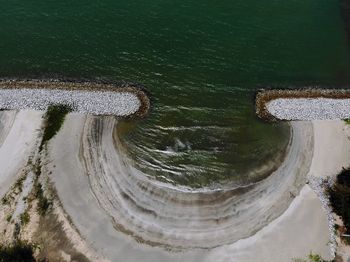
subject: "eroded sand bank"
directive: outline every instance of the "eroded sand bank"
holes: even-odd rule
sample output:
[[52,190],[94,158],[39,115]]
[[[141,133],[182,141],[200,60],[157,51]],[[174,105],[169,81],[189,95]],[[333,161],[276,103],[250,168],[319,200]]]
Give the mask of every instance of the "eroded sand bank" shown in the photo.
[[[276,172],[259,184],[237,191],[228,189],[216,192],[202,191],[192,191],[184,188],[178,189],[151,179],[133,168],[118,150],[118,144],[113,137],[116,120],[110,117],[101,118],[71,114],[67,119],[64,127],[50,145],[48,157],[51,165],[47,168],[52,171],[51,177],[65,209],[83,236],[93,248],[112,261],[122,257],[127,261],[138,261],[141,257],[143,261],[195,261],[204,260],[222,250],[221,258],[225,261],[223,254],[231,254],[221,246],[229,247],[238,240],[252,236],[284,212],[305,183],[313,155],[313,130],[310,122],[293,123],[293,137],[286,160]],[[328,238],[327,220],[325,222],[326,238]]]
[[[112,117],[95,117],[76,114],[69,114],[62,129],[51,142],[42,161],[44,175],[49,176],[65,211],[71,220],[63,220],[76,249],[83,253],[93,261],[173,261],[256,261],[257,257],[262,261],[288,261],[298,257],[304,257],[311,251],[321,254],[325,258],[330,258],[328,220],[317,196],[305,182],[307,174],[322,177],[335,174],[343,167],[349,164],[348,156],[350,151],[348,135],[350,128],[340,121],[298,122],[292,124],[293,130],[292,139],[286,159],[278,170],[268,178],[258,184],[239,191],[227,189],[214,192],[205,190],[194,191],[186,188],[179,188],[155,181],[131,167],[129,162],[119,150],[117,138],[114,131],[116,120]],[[0,152],[7,152],[6,143],[18,144],[16,150],[24,155],[30,155],[27,151],[32,145],[25,141],[37,141],[34,137],[41,124],[41,116],[28,112],[17,114],[2,115],[3,125],[0,134],[2,143]],[[29,125],[26,121],[31,123],[24,136],[21,123]],[[7,172],[0,176],[4,182],[8,177],[16,177]],[[3,154],[3,161],[12,159],[12,154]],[[27,139],[13,139],[20,134]],[[68,221],[75,225],[70,226]]]

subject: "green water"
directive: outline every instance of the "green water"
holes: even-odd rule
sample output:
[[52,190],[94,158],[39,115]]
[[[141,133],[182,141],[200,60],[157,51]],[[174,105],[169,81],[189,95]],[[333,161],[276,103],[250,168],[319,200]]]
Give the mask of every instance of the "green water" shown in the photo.
[[254,115],[253,96],[257,88],[267,86],[342,85],[350,82],[350,59],[347,39],[337,0],[294,0],[290,1],[274,0],[235,0],[209,1],[177,0],[131,1],[109,0],[62,1],[42,0],[0,0],[0,77],[49,77],[98,78],[139,82],[146,86],[152,95],[153,107],[149,119],[127,126],[129,132],[122,136],[131,155],[136,160],[135,164],[150,174],[182,184],[198,186],[229,180],[245,182],[249,180],[248,172],[274,158],[288,143],[289,132],[286,125],[270,125],[258,121]]

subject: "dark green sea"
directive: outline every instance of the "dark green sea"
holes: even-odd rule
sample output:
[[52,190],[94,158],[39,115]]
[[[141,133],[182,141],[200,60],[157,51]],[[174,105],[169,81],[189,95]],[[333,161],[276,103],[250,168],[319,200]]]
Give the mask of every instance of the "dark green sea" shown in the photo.
[[309,85],[334,86],[350,84],[350,59],[348,39],[337,0],[235,0],[210,1],[178,0],[131,1],[109,0],[56,1],[48,0],[0,0],[0,77],[46,77],[61,78],[121,80],[140,83],[148,89],[152,98],[152,111],[147,119],[134,123],[124,123],[122,138],[136,165],[151,175],[180,184],[197,186],[210,185],[217,182],[236,181],[243,183],[259,178],[252,178],[249,171],[275,160],[284,149],[289,139],[289,127],[285,124],[265,124],[255,117],[253,104],[254,92],[260,87],[301,87]]

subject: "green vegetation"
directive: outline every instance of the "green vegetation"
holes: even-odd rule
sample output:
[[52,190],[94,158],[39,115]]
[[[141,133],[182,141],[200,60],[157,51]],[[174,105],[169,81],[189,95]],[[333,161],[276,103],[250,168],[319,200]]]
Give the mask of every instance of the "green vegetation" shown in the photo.
[[40,215],[45,215],[52,205],[52,203],[48,198],[44,196],[44,194],[41,183],[37,181],[35,181],[34,186],[34,195],[37,200],[38,198],[38,203],[37,210]]
[[6,195],[1,199],[1,201],[2,205],[6,205],[9,204],[9,200]]
[[17,223],[15,223],[15,225],[13,233],[13,238],[18,241],[20,239],[18,239],[21,229],[20,225]]
[[35,175],[35,182],[37,181],[41,174],[41,165],[39,160],[38,160],[35,165],[32,166],[32,170]]
[[0,262],[34,262],[36,261],[33,255],[34,253],[34,249],[33,245],[31,245],[25,242],[20,241],[16,241],[14,244],[7,246],[0,245]]
[[45,119],[46,124],[41,144],[39,148],[40,152],[47,141],[48,141],[55,136],[60,129],[64,121],[65,117],[68,113],[72,111],[71,107],[67,105],[50,105],[44,117]]
[[26,178],[26,176],[24,175],[19,178],[12,187],[11,192],[6,195],[5,194],[1,200],[1,204],[3,205],[7,205],[11,203],[9,202],[15,198],[11,195],[13,194],[16,195],[21,192],[22,192],[22,189],[23,183]]
[[[344,224],[345,230],[344,234],[350,234],[350,169],[344,169],[337,177],[335,184],[330,188],[328,190],[330,200],[333,210],[342,220]],[[342,240],[347,243],[350,244],[349,238],[344,238],[343,236]]]
[[23,213],[20,215],[20,217],[21,225],[23,226],[29,223],[30,219],[30,217],[27,211]]
[[[40,152],[46,143],[46,142],[56,135],[63,123],[66,115],[68,113],[72,110],[68,105],[50,105],[44,117],[46,124],[44,131],[43,138],[39,148]],[[39,178],[41,174],[41,165],[39,160],[34,164],[32,165],[35,176],[34,180],[33,191],[34,198],[38,200],[37,209],[38,213],[43,216],[48,212],[52,205],[52,202],[44,195],[44,191],[41,183],[39,182]]]
[[38,200],[37,209],[38,213],[42,216],[43,216],[48,212],[52,205],[52,203],[44,194],[43,186],[42,185],[39,180],[39,178],[41,175],[41,165],[39,160],[31,167],[34,169],[32,169],[35,175],[34,179],[33,188],[33,198]]
[[26,178],[26,176],[23,176],[19,178],[16,182],[13,187],[15,190],[18,189],[20,193],[21,191],[22,193],[22,189],[23,183]]
[[9,213],[6,217],[6,221],[9,222],[11,221],[12,217],[11,213],[10,215]]
[[294,262],[331,262],[333,261],[324,260],[320,255],[316,254],[313,254],[312,252],[308,255],[307,259],[295,259]]

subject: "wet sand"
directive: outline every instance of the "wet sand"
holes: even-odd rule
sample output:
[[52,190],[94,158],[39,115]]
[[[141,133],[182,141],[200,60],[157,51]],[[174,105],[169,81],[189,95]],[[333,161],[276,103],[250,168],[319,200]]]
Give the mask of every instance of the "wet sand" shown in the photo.
[[[228,190],[219,192],[195,191],[176,187],[155,181],[131,167],[129,163],[117,149],[117,139],[113,139],[113,130],[116,123],[114,118],[99,118],[70,114],[63,128],[49,146],[48,160],[51,164],[47,168],[52,171],[51,177],[64,208],[81,234],[95,251],[112,261],[122,256],[124,261],[168,261],[198,261],[217,257],[221,261],[225,261],[225,256],[230,254],[230,249],[240,245],[240,239],[245,239],[246,243],[254,243],[253,238],[268,226],[273,224],[279,216],[296,204],[293,196],[298,195],[305,182],[312,161],[313,151],[313,131],[311,123],[303,122],[293,124],[293,139],[288,156],[279,169],[262,183],[237,192]],[[310,189],[298,197],[304,205],[308,205],[305,199],[311,198],[310,203],[322,211],[321,206],[317,206],[318,199]],[[303,242],[303,249],[313,246],[321,237],[309,234],[313,241]],[[308,212],[320,215],[316,211],[306,208],[302,219],[308,216]],[[325,227],[325,239],[329,238],[327,221],[320,225]],[[290,216],[285,222],[284,227],[293,220]],[[308,226],[302,224],[302,231]],[[276,245],[272,239],[271,246]],[[315,226],[318,232],[317,223],[313,223]],[[300,206],[304,212],[305,207]]]
[[[304,258],[310,251],[320,254],[327,259],[331,258],[327,217],[318,198],[309,186],[305,184],[307,175],[322,177],[335,174],[343,167],[349,165],[348,156],[350,152],[349,127],[340,121],[297,122],[292,124],[293,133],[288,154],[281,167],[261,183],[239,190],[193,190],[182,187],[177,187],[154,180],[131,167],[129,160],[118,150],[118,141],[115,130],[116,120],[112,117],[96,117],[77,114],[69,114],[61,130],[49,144],[47,154],[42,160],[45,165],[43,169],[45,175],[49,176],[64,210],[69,217],[63,226],[72,230],[76,229],[78,234],[69,234],[76,248],[95,261],[96,257],[111,261],[225,261],[229,259],[235,261],[281,261],[290,261],[294,258]],[[15,180],[19,168],[24,165],[32,147],[41,125],[41,115],[32,111],[24,111],[17,114],[2,115],[3,125],[0,131],[2,159],[5,167],[8,160],[16,161],[15,171],[2,174],[2,189],[4,193]],[[9,150],[7,144],[18,145]],[[17,158],[11,153],[13,149],[16,154]],[[73,223],[73,227],[67,223]]]

